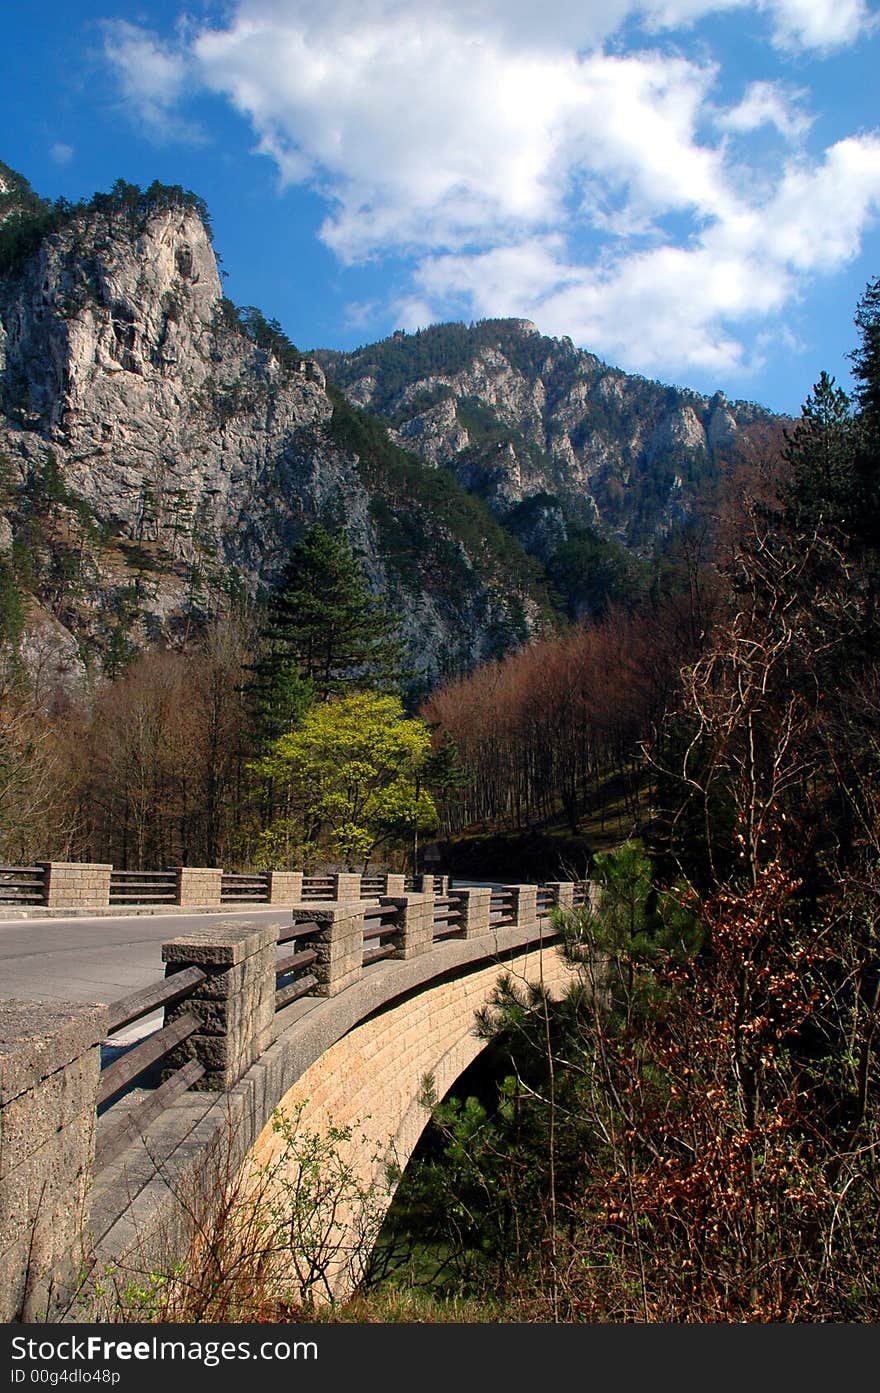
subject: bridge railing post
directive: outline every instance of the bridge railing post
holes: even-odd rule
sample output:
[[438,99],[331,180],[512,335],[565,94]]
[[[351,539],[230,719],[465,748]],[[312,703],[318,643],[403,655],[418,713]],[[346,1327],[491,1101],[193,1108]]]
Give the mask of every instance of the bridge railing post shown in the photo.
[[396,950],[394,957],[408,960],[430,950],[433,945],[434,923],[434,894],[412,894],[380,897],[381,907],[394,907],[396,931],[393,940]]
[[350,900],[330,904],[326,902],[307,902],[293,906],[293,923],[315,923],[317,931],[309,943],[317,950],[318,958],[312,969],[318,983],[316,994],[324,996],[334,996],[359,980],[363,973],[364,933],[364,914],[368,901]]
[[44,902],[47,908],[105,908],[109,906],[112,865],[107,863],[43,862],[44,874]]
[[43,1003],[21,1000],[0,1002],[0,1268],[0,1322],[52,1319],[52,1302],[72,1293],[87,1257],[87,1211],[95,1147],[96,1103],[100,1074],[100,1042],[107,1029],[107,1007],[63,1002]]
[[530,929],[536,927],[538,922],[537,909],[537,886],[533,884],[518,884],[504,887],[506,893],[510,894],[513,917],[513,924],[520,928]]
[[161,950],[167,977],[187,967],[197,966],[208,975],[185,999],[165,1009],[166,1026],[189,1013],[199,1022],[196,1030],[168,1056],[164,1074],[168,1076],[192,1058],[199,1060],[206,1072],[194,1086],[203,1090],[225,1090],[234,1085],[271,1043],[275,1011],[277,926],[234,923],[220,924],[164,943]]
[[382,892],[385,896],[392,896],[396,897],[403,896],[405,892],[405,882],[406,876],[402,873],[387,873],[384,878],[384,888]]
[[490,932],[491,924],[491,889],[487,887],[471,887],[454,891],[458,901],[461,917],[459,921],[465,939],[479,937]]
[[361,894],[361,887],[362,877],[360,873],[345,872],[335,874],[332,878],[332,884],[331,897],[333,901],[345,902],[359,899]]
[[413,875],[411,882],[412,884],[412,893],[434,893],[435,887],[435,878],[433,873],[419,873]]
[[272,904],[295,903],[302,900],[302,893],[303,873],[299,871],[287,871],[271,870],[268,877],[268,902]]
[[176,903],[181,906],[202,905],[221,905],[222,869],[213,867],[197,867],[177,866]]
[[545,888],[552,893],[555,906],[563,911],[573,908],[574,902],[574,883],[570,881],[561,881],[557,882],[548,882]]

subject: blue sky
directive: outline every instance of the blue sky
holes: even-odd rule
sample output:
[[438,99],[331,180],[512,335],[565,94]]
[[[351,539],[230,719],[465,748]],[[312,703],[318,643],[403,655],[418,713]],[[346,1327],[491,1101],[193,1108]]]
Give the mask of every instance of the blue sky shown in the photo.
[[87,197],[116,181],[181,183],[207,200],[230,298],[277,318],[298,347],[348,348],[438,320],[519,315],[629,371],[795,413],[823,368],[848,387],[855,301],[880,268],[880,16],[867,0],[533,0],[320,0],[191,0],[191,4],[45,0],[39,7],[10,7],[4,18],[3,137],[0,156],[45,196]]

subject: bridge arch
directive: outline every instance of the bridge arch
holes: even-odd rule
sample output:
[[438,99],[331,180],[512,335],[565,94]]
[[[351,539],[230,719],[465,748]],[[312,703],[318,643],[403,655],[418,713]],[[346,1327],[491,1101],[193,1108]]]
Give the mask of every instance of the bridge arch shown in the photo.
[[[386,1166],[391,1161],[403,1171],[431,1115],[421,1101],[424,1077],[432,1075],[438,1097],[443,1097],[486,1045],[475,1033],[475,1013],[489,1002],[502,973],[528,983],[541,983],[552,996],[560,995],[572,973],[556,946],[537,943],[499,960],[477,963],[439,977],[423,990],[409,992],[369,1014],[328,1047],[279,1098],[277,1114],[295,1122],[300,1135],[327,1136],[333,1127],[350,1133],[350,1141],[339,1145],[340,1156],[361,1188],[372,1192],[373,1217],[378,1223],[392,1203],[393,1191],[386,1182]],[[354,1285],[368,1253],[358,1246],[361,1216],[343,1196],[338,1229],[339,1260],[332,1267],[329,1284],[333,1297],[345,1297]],[[270,1119],[256,1139],[250,1157],[265,1171],[278,1169],[284,1147],[283,1136]],[[345,1241],[344,1226],[354,1235],[350,1244]],[[295,1166],[295,1149],[289,1165]]]

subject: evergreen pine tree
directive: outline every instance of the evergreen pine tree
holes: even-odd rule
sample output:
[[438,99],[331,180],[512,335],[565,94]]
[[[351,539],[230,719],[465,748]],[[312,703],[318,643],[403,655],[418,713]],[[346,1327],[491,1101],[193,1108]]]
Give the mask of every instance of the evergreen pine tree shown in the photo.
[[394,690],[404,678],[403,647],[397,635],[397,623],[381,599],[372,594],[362,570],[345,539],[316,524],[293,549],[278,586],[270,600],[262,634],[261,655],[254,667],[254,686],[261,713],[262,737],[269,741],[295,726],[311,703],[356,690]]

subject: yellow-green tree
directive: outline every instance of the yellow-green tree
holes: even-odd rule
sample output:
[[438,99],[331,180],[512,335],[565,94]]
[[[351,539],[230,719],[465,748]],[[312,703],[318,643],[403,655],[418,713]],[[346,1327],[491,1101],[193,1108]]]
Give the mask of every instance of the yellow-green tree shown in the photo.
[[264,839],[275,850],[283,841],[291,854],[310,864],[320,847],[350,863],[368,861],[377,847],[407,841],[416,829],[427,831],[436,826],[436,810],[430,793],[421,785],[419,776],[431,754],[431,733],[423,720],[406,717],[399,697],[364,691],[310,708],[296,729],[280,736],[253,767],[258,774],[272,779],[287,792],[284,812],[264,830]]

